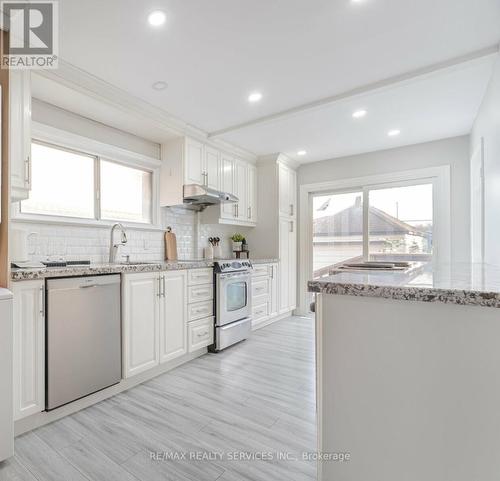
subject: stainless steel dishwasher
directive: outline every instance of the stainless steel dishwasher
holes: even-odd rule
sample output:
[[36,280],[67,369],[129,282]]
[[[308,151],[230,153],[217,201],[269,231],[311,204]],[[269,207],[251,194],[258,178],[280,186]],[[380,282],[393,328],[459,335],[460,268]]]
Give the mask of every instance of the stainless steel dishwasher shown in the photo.
[[117,383],[121,381],[121,318],[120,275],[106,275],[102,276],[56,279],[47,281],[47,321],[46,410],[53,409]]

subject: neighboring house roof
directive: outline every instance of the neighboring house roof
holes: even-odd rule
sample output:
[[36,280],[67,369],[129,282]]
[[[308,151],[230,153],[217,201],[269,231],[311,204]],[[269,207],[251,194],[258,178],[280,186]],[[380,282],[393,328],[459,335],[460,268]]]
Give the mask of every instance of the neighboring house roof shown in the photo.
[[[313,221],[313,232],[315,236],[334,236],[338,237],[358,235],[362,235],[363,229],[363,208],[359,201],[356,204],[333,215],[318,218]],[[429,234],[420,231],[412,226],[374,207],[369,207],[369,217],[370,233],[373,235],[403,235],[410,234],[425,237]]]

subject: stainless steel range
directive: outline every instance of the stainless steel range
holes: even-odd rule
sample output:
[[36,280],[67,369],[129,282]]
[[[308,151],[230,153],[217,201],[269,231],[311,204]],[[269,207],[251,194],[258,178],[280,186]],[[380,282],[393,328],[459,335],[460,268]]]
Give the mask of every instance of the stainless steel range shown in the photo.
[[217,261],[214,266],[215,278],[215,343],[210,350],[219,351],[247,338],[251,331],[251,315],[252,311],[251,300],[251,281],[252,263],[246,260]]

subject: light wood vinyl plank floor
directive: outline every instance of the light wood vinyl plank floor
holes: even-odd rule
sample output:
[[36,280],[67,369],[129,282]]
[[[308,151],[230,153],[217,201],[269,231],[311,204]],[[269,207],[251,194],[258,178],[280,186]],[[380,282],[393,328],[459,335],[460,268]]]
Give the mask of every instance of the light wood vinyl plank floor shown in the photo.
[[[253,333],[250,339],[218,354],[208,354],[145,383],[79,412],[16,438],[14,457],[0,464],[0,481],[277,481],[316,481],[316,467],[314,463],[302,460],[302,453],[316,450],[315,376],[314,367],[314,327],[312,319],[292,317],[277,322]],[[174,460],[163,459],[167,455],[177,456]],[[278,453],[289,457],[279,459]],[[196,455],[203,459],[191,459]]]

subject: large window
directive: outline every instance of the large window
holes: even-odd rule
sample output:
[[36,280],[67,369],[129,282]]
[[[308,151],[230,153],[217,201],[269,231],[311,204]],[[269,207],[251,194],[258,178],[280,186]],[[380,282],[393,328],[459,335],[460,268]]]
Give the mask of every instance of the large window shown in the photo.
[[390,185],[368,186],[353,192],[324,193],[313,195],[313,269],[315,278],[327,275],[334,267],[347,261],[375,260],[380,261],[390,260],[395,261],[430,260],[433,253],[433,208],[434,202],[432,181],[394,186]]
[[70,218],[119,221],[152,224],[153,194],[153,175],[151,171],[125,165],[80,152],[69,150],[55,145],[34,141],[32,145],[32,188],[28,199],[21,202],[20,213]]

